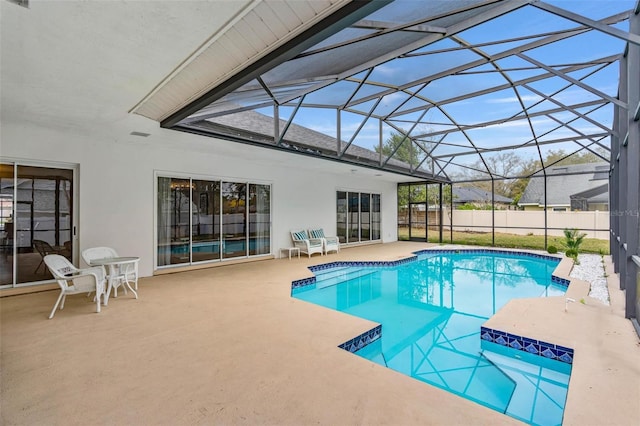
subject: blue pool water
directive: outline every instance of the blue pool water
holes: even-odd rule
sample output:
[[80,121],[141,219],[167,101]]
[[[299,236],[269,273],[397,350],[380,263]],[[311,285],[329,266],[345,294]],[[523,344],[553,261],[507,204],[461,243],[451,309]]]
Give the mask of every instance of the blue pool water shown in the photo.
[[315,284],[293,289],[294,297],[383,324],[381,338],[359,350],[356,354],[417,379],[446,390],[531,424],[548,425],[561,424],[571,365],[484,341],[480,337],[480,326],[512,298],[559,296],[564,294],[566,288],[552,282],[551,275],[558,263],[558,259],[529,257],[501,252],[420,254],[415,261],[398,266],[368,267],[335,267],[317,271]]

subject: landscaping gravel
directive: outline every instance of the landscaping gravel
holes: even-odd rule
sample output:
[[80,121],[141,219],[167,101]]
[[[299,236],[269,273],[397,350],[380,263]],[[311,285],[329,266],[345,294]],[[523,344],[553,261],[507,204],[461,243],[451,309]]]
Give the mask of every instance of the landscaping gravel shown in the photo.
[[609,296],[605,274],[604,266],[602,262],[602,256],[595,254],[579,254],[578,259],[580,264],[575,264],[570,274],[570,277],[580,279],[589,282],[591,285],[589,296],[609,305]]

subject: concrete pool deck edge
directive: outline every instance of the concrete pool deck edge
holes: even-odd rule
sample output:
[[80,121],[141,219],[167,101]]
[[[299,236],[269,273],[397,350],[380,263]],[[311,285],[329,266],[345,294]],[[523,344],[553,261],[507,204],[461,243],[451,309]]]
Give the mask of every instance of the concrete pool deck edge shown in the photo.
[[[536,299],[516,299],[509,302],[484,324],[484,326],[574,349],[574,358],[563,423],[567,425],[628,425],[637,423],[640,418],[640,385],[640,343],[631,322],[624,317],[624,297],[614,273],[610,258],[606,258],[605,264],[610,298],[610,306],[588,296],[590,283],[573,278],[565,296]],[[557,274],[569,278],[572,262],[567,262],[556,270]],[[566,304],[566,297],[574,298],[575,302]]]

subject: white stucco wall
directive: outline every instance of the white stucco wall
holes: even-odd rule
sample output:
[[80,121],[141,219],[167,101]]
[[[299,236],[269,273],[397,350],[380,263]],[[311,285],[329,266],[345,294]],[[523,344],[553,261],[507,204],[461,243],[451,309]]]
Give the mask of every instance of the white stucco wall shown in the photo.
[[[79,165],[77,184],[78,210],[75,214],[78,231],[74,244],[77,265],[81,249],[93,246],[112,246],[122,255],[139,255],[141,276],[150,276],[154,270],[154,209],[155,203],[154,182],[156,172],[197,175],[234,181],[250,181],[272,184],[272,251],[276,256],[280,247],[290,246],[290,229],[320,226],[330,235],[336,234],[336,189],[381,193],[383,243],[397,240],[396,213],[396,183],[375,175],[376,171],[363,169],[353,174],[350,166],[301,156],[162,129],[157,124],[136,116],[130,116],[123,120],[116,120],[111,127],[89,128],[60,123],[59,127],[52,126],[44,127],[36,123],[2,123],[0,153],[2,161],[17,161],[35,165],[59,162]],[[145,138],[128,135],[133,129],[153,133]]]

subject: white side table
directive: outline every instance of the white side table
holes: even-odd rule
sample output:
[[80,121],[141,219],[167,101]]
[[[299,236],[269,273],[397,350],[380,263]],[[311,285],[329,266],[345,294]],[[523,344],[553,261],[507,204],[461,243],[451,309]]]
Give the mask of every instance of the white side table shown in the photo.
[[300,249],[297,247],[286,247],[280,249],[280,258],[282,258],[282,255],[285,251],[288,252],[288,258],[291,259],[291,257],[292,253],[296,254],[296,252],[299,259],[300,257]]

